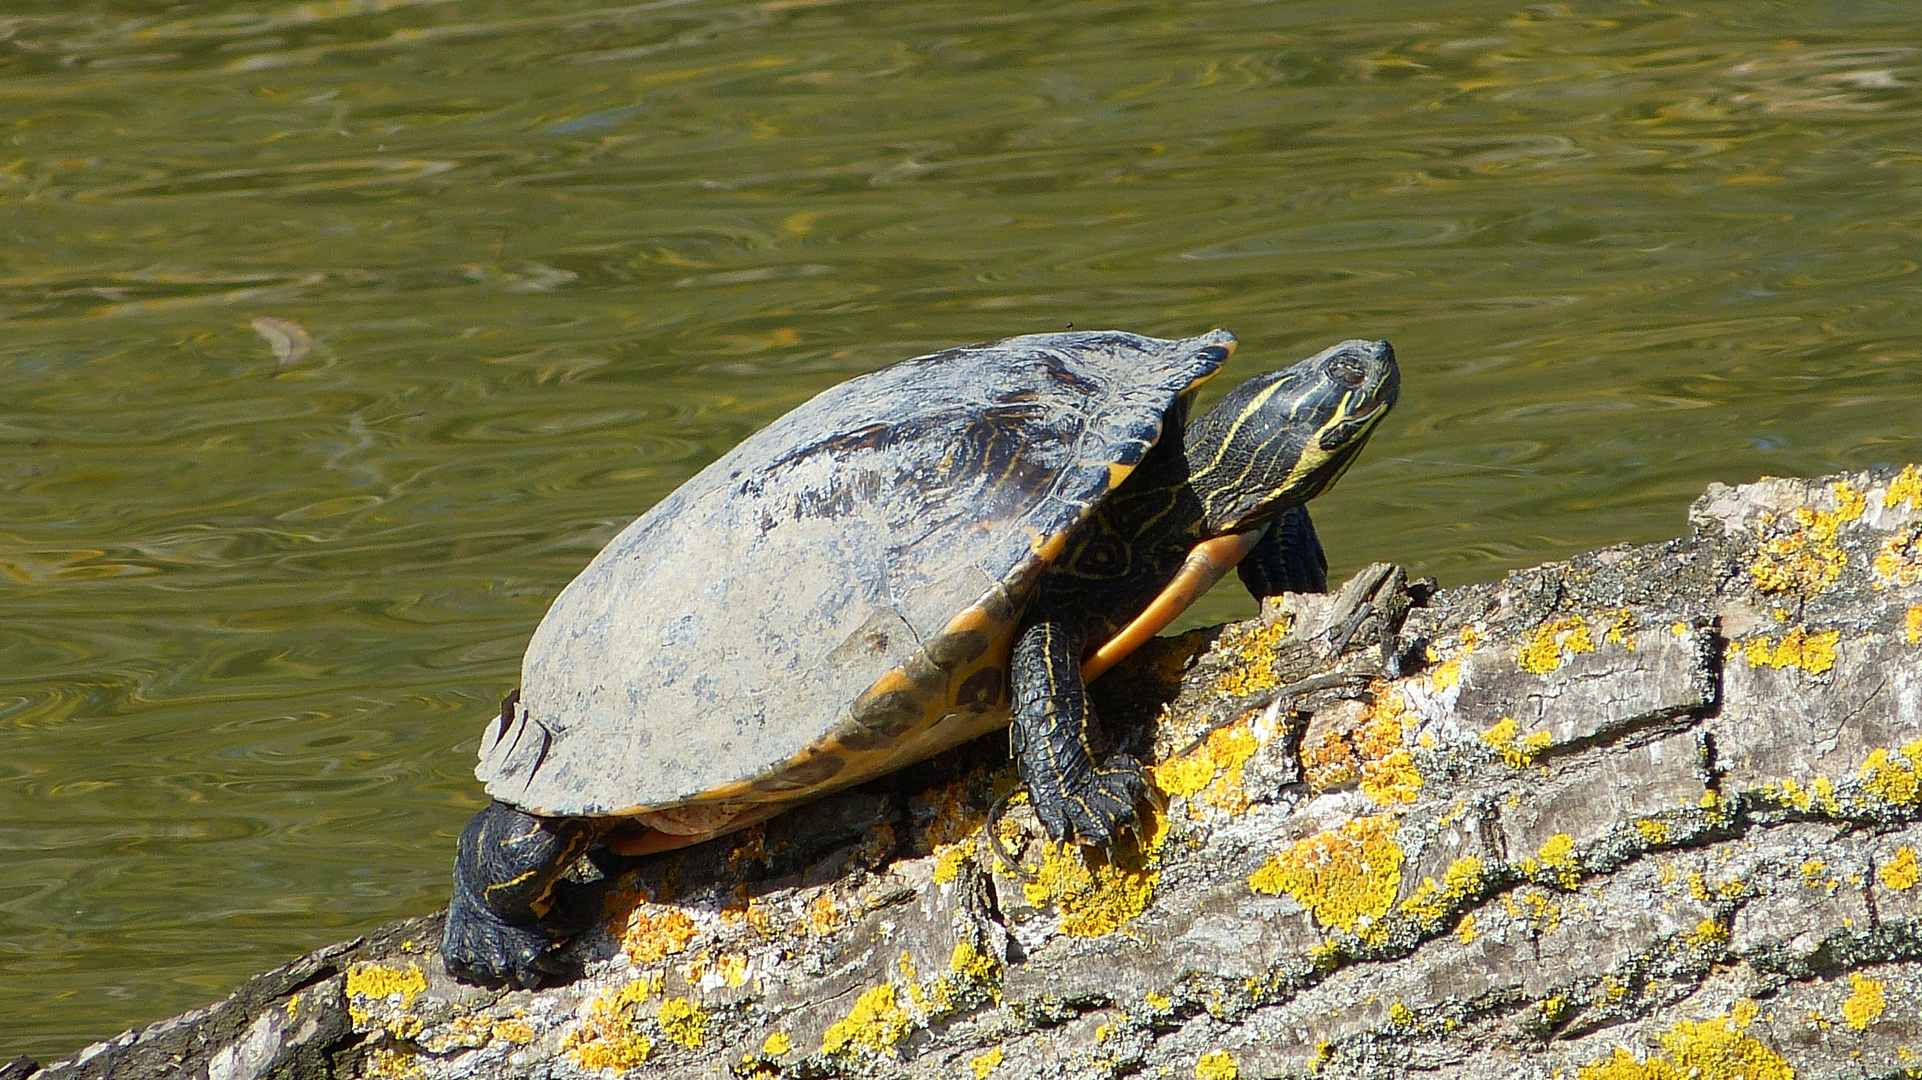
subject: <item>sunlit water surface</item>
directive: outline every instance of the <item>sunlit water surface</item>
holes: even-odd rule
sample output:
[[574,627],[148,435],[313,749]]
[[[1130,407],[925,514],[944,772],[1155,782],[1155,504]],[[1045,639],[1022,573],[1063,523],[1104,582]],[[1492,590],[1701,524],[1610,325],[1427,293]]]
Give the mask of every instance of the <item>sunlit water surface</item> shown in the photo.
[[[619,527],[741,437],[827,385],[899,358],[963,342],[1076,325],[1182,336],[1225,325],[1242,337],[1241,374],[1283,365],[1344,337],[1390,337],[1404,364],[1402,404],[1318,514],[1338,574],[1384,558],[1458,584],[1607,543],[1674,536],[1704,484],[1922,459],[1922,41],[1909,3],[1538,4],[1473,2],[1210,4],[337,2],[157,4],[19,0],[0,24],[0,1054],[51,1055],[222,995],[246,974],[386,920],[443,904],[454,834],[482,799],[470,771],[480,724],[515,679],[522,645],[551,597]],[[289,364],[249,324],[264,317],[304,327],[313,350]],[[1224,590],[1198,616],[1213,621],[1251,608]]]

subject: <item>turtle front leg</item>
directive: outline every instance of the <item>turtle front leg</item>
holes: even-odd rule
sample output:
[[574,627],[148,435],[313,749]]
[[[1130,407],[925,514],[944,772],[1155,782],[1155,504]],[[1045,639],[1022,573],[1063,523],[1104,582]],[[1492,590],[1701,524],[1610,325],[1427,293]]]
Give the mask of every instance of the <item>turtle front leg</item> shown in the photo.
[[505,984],[530,988],[561,978],[567,971],[554,955],[568,938],[543,925],[552,910],[555,885],[561,874],[585,851],[597,832],[588,818],[541,818],[496,801],[471,819],[460,836],[454,872],[454,887],[443,937],[443,955],[450,972],[469,981],[492,985]]
[[1306,508],[1297,506],[1287,511],[1269,525],[1261,539],[1237,567],[1240,579],[1257,600],[1286,593],[1325,593],[1327,589],[1327,559]]
[[1099,764],[1090,735],[1094,717],[1081,672],[1083,634],[1065,621],[1045,618],[1032,623],[1018,635],[1011,657],[1013,708],[1011,739],[1017,764],[1038,818],[1049,837],[1058,842],[1074,841],[1111,850],[1119,832],[1136,821],[1136,803],[1146,795],[1148,785],[1139,763],[1124,753],[1114,753]]

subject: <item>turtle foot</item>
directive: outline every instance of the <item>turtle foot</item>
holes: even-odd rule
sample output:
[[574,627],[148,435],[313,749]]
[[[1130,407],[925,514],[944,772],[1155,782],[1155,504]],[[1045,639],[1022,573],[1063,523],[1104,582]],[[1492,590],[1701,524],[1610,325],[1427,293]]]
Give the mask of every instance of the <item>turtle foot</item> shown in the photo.
[[457,890],[449,909],[442,942],[443,958],[450,973],[463,980],[483,985],[533,989],[545,985],[568,982],[580,975],[579,965],[557,955],[569,939],[538,926],[525,926],[509,923]]
[[1111,853],[1120,834],[1138,824],[1137,804],[1148,794],[1148,782],[1138,762],[1128,754],[1116,753],[1092,770],[1083,784],[1066,784],[1050,798],[1030,787],[1035,811],[1049,837],[1058,842],[1073,841]]

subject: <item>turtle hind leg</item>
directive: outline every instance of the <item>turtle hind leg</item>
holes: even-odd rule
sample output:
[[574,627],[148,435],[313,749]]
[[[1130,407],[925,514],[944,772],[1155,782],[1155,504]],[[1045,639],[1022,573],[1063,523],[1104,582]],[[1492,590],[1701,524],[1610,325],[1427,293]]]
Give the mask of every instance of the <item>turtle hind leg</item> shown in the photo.
[[1137,822],[1136,806],[1149,789],[1139,763],[1124,753],[1113,753],[1100,761],[1090,738],[1094,717],[1080,669],[1083,636],[1063,621],[1043,618],[1032,623],[1017,637],[1011,660],[1014,700],[1011,735],[1016,760],[1036,814],[1050,839],[1060,842],[1075,841],[1111,851],[1119,833]]
[[469,821],[460,837],[454,872],[454,886],[443,937],[443,956],[450,972],[471,982],[529,987],[566,980],[574,971],[556,955],[568,939],[569,929],[555,925],[555,887],[560,876],[588,846],[596,831],[587,819],[539,817],[495,801]]

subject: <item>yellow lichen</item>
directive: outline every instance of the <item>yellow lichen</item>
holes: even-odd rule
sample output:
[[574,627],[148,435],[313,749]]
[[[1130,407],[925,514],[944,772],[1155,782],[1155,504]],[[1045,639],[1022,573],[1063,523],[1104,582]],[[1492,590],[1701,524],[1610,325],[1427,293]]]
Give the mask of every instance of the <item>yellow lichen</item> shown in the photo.
[[744,954],[723,954],[716,962],[715,969],[722,977],[727,986],[734,987],[742,986],[746,980],[748,957]]
[[1851,522],[1859,519],[1867,508],[1867,495],[1858,490],[1849,482],[1845,480],[1830,484],[1830,490],[1837,503],[1836,515],[1841,522]]
[[847,1056],[863,1050],[879,1053],[887,1052],[906,1035],[910,1025],[910,1016],[897,1004],[896,993],[892,984],[883,984],[864,991],[846,1018],[830,1026],[823,1036],[822,1051],[831,1056]]
[[367,1074],[371,1077],[400,1079],[420,1075],[420,1068],[417,1062],[417,1055],[412,1049],[379,1047],[372,1050],[367,1063]]
[[1251,729],[1252,714],[1238,722],[1213,731],[1194,750],[1156,765],[1150,771],[1155,788],[1172,797],[1191,799],[1199,795],[1208,803],[1233,813],[1241,813],[1250,805],[1242,781],[1244,766],[1259,748],[1262,742]]
[[1922,509],[1922,475],[1915,464],[1907,464],[1884,494],[1883,504],[1885,508],[1894,508],[1906,502],[1913,509]]
[[1506,765],[1515,768],[1522,768],[1532,763],[1536,755],[1551,745],[1553,737],[1549,732],[1538,732],[1517,738],[1519,724],[1514,718],[1505,716],[1489,729],[1480,735],[1480,740],[1498,752]]
[[842,924],[843,916],[831,895],[824,891],[816,897],[807,909],[808,925],[817,934],[825,936],[833,933]]
[[1290,620],[1284,619],[1246,631],[1235,629],[1223,634],[1214,648],[1237,659],[1218,685],[1218,690],[1225,695],[1238,697],[1251,695],[1280,685],[1275,666],[1275,649],[1287,635],[1291,625]]
[[1203,797],[1208,803],[1231,813],[1239,814],[1249,808],[1250,803],[1243,785],[1244,767],[1262,744],[1245,721],[1211,733],[1205,744],[1206,751],[1220,773],[1220,778],[1203,791]]
[[1886,1011],[1885,986],[1882,982],[1856,974],[1851,974],[1852,993],[1842,1006],[1843,1016],[1850,1026],[1859,1031],[1863,1030]]
[[1918,524],[1889,537],[1872,560],[1872,567],[1878,577],[1892,586],[1903,588],[1922,582],[1922,524]]
[[563,1044],[566,1055],[582,1068],[624,1070],[636,1068],[648,1059],[653,1049],[652,1041],[638,1030],[635,1023],[634,1007],[659,990],[661,975],[636,980],[591,1001],[579,1027],[569,1033]]
[[1443,882],[1439,884],[1429,876],[1397,907],[1401,914],[1428,927],[1438,924],[1459,903],[1477,892],[1484,881],[1485,869],[1482,860],[1472,855],[1454,860],[1445,873]]
[[517,1017],[500,1019],[491,1025],[490,1034],[495,1038],[518,1045],[524,1045],[534,1040],[536,1033],[524,1020]]
[[695,1048],[703,1045],[707,1017],[704,1011],[694,1002],[684,998],[670,998],[661,1004],[656,1019],[663,1033],[671,1040],[687,1047]]
[[1729,644],[1728,655],[1730,659],[1743,659],[1749,667],[1798,668],[1814,674],[1826,673],[1833,667],[1840,636],[1839,630],[1809,635],[1802,626],[1796,626],[1777,642],[1766,635],[1759,635]]
[[1839,880],[1826,879],[1827,864],[1821,860],[1810,859],[1801,864],[1800,871],[1804,887],[1824,889],[1832,891],[1839,886]]
[[1566,1011],[1568,1006],[1568,1000],[1565,995],[1557,994],[1544,999],[1537,1004],[1538,1012],[1543,1019],[1551,1024],[1559,1020]]
[[1270,859],[1248,879],[1253,890],[1274,896],[1286,892],[1311,913],[1319,925],[1353,933],[1359,926],[1372,925],[1388,912],[1400,888],[1403,854],[1392,838],[1396,825],[1385,816],[1358,818],[1337,829],[1304,839]]
[[1414,1026],[1416,1022],[1415,1013],[1404,1003],[1398,1000],[1389,1005],[1388,1015],[1391,1022],[1399,1026],[1408,1027]]
[[[1847,558],[1835,540],[1841,526],[1860,517],[1866,506],[1866,498],[1845,481],[1830,486],[1838,508],[1830,512],[1799,506],[1791,516],[1797,527],[1763,540],[1748,570],[1758,590],[1769,593],[1794,592],[1809,596],[1832,585],[1840,577]],[[1764,520],[1764,529],[1771,529],[1777,522]]]
[[764,1056],[771,1057],[780,1057],[789,1053],[792,1048],[792,1040],[787,1034],[780,1032],[774,1032],[765,1039],[761,1051]]
[[976,1080],[984,1080],[1004,1061],[1004,1052],[1002,1047],[997,1046],[984,1053],[970,1059],[969,1066]]
[[699,929],[690,917],[678,909],[669,908],[656,915],[651,915],[639,904],[629,914],[622,936],[623,951],[636,963],[652,963],[684,950]]
[[1462,945],[1471,944],[1478,935],[1475,915],[1471,912],[1463,917],[1462,921],[1456,930],[1456,936]]
[[1631,650],[1635,647],[1635,637],[1632,630],[1633,622],[1633,614],[1628,608],[1622,608],[1608,614],[1610,623],[1604,635],[1604,642],[1619,644]]
[[1405,749],[1398,749],[1379,759],[1363,763],[1359,787],[1363,794],[1379,805],[1384,806],[1414,802],[1424,784],[1424,779],[1415,764],[1412,753]]
[[1731,933],[1729,927],[1712,919],[1705,919],[1700,921],[1694,929],[1685,936],[1686,942],[1697,947],[1709,947],[1723,945],[1729,941]]
[[1156,1011],[1169,1011],[1172,1006],[1172,999],[1155,991],[1144,994],[1144,1002]]
[[410,962],[405,970],[370,962],[354,964],[346,979],[345,992],[348,997],[362,996],[375,999],[385,999],[397,994],[401,995],[401,1008],[409,1007],[416,996],[427,989],[426,979],[418,964]]
[[957,879],[962,866],[971,860],[975,844],[971,840],[940,845],[937,849],[937,860],[932,880],[939,884],[947,884]]
[[1153,769],[1153,776],[1156,787],[1170,796],[1186,798],[1196,795],[1212,781],[1217,771],[1213,760],[1203,753],[1194,753],[1156,765]]
[[1906,611],[1905,628],[1905,639],[1908,644],[1915,644],[1922,643],[1922,603],[1911,607]]
[[1861,768],[1864,789],[1872,796],[1888,804],[1907,807],[1922,803],[1922,738],[1901,747],[1899,756],[1883,748],[1873,749]]
[[1917,853],[1913,847],[1904,845],[1897,848],[1891,858],[1877,869],[1877,878],[1885,887],[1898,891],[1906,891],[1915,887],[1922,878],[1922,867],[1918,867]]
[[1556,834],[1540,846],[1537,853],[1539,865],[1549,871],[1561,887],[1567,889],[1574,889],[1580,883],[1580,871],[1574,856],[1574,840],[1569,834]]
[[1546,674],[1555,670],[1575,654],[1593,652],[1594,646],[1586,619],[1571,615],[1540,626],[1519,651],[1517,661],[1521,670],[1536,674]]
[[1142,814],[1141,835],[1127,838],[1117,845],[1112,858],[1089,865],[1080,846],[1048,843],[1034,881],[1022,885],[1024,897],[1036,907],[1052,905],[1059,914],[1059,930],[1072,936],[1093,937],[1113,933],[1146,910],[1159,879],[1158,852],[1168,833],[1167,816],[1157,808],[1147,807]]
[[1794,1070],[1784,1059],[1744,1031],[1731,1017],[1722,1017],[1699,1022],[1680,1021],[1661,1037],[1664,1053],[1651,1055],[1646,1061],[1638,1060],[1630,1051],[1617,1047],[1608,1057],[1578,1069],[1578,1080],[1793,1080]]
[[954,974],[974,980],[986,982],[997,979],[1002,965],[992,957],[982,954],[968,941],[960,941],[952,948],[950,959],[950,967]]
[[636,1068],[648,1060],[652,1050],[651,1040],[637,1033],[630,1033],[623,1038],[597,1040],[569,1049],[567,1056],[584,1069],[605,1069],[624,1071]]
[[1195,1067],[1196,1080],[1237,1080],[1239,1073],[1238,1063],[1234,1057],[1225,1051],[1216,1050],[1205,1053],[1198,1060]]
[[1635,821],[1634,826],[1639,836],[1644,843],[1653,846],[1668,843],[1670,832],[1668,824],[1660,820],[1644,818]]
[[1369,799],[1384,807],[1414,802],[1425,783],[1404,740],[1414,721],[1400,692],[1382,689],[1351,726],[1323,733],[1303,744],[1299,755],[1305,777],[1313,791],[1323,791],[1354,780]]

